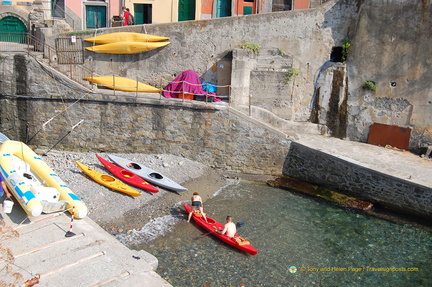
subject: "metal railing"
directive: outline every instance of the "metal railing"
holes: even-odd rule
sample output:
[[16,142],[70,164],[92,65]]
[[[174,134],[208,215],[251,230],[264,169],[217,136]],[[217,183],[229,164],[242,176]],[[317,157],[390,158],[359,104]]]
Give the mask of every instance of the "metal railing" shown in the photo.
[[[6,32],[0,32],[0,52],[6,52],[25,53],[37,60],[43,59],[43,62],[66,76],[70,79],[87,88],[92,89],[93,86],[86,80],[83,79],[86,77],[94,77],[94,72],[77,61],[58,51],[54,48],[36,38],[28,33]],[[66,63],[64,64],[59,64],[59,59],[61,59],[60,63]]]
[[[134,93],[136,98],[138,98],[139,93],[152,94],[159,94],[159,99],[168,98],[175,98],[180,99],[184,102],[186,100],[193,100],[205,102],[229,101],[229,95],[219,95],[215,92],[208,92],[205,87],[209,84],[199,84],[182,81],[170,82],[170,84],[175,84],[180,86],[180,89],[171,89],[157,88],[151,85],[145,86],[141,86],[138,77],[134,80],[130,81],[128,86],[118,75],[113,74],[111,78],[107,76],[102,79],[100,79],[89,77],[89,81],[94,82],[100,88],[108,90],[112,90],[113,96],[115,96],[117,91],[122,92],[129,92]],[[228,89],[230,95],[231,88],[230,85],[219,86],[211,84],[215,88]],[[188,86],[195,86],[195,88],[184,88],[184,84]],[[200,85],[202,91],[196,88]],[[158,86],[162,86],[162,84]]]
[[57,18],[64,19],[69,25],[75,29],[75,22],[73,18],[67,14],[67,13],[61,6],[56,3],[52,3],[54,4],[51,10],[51,15],[53,18]]

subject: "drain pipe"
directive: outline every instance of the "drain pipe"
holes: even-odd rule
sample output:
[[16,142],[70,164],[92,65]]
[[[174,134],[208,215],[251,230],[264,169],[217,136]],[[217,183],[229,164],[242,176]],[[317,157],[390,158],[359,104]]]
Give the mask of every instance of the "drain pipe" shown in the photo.
[[335,59],[333,58],[324,63],[321,67],[318,73],[314,86],[314,90],[313,95],[311,101],[311,108],[314,109],[316,108],[316,93],[318,81],[321,73],[324,69],[327,63],[328,63]]

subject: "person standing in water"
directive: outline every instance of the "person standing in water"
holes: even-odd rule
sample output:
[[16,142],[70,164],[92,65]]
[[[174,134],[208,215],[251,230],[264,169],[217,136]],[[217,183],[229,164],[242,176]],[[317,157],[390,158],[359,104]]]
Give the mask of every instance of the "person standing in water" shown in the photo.
[[192,208],[189,214],[187,223],[188,221],[189,223],[192,216],[192,214],[198,210],[204,218],[204,219],[208,224],[207,219],[205,214],[203,211],[203,206],[202,199],[198,192],[194,192],[192,198],[191,197],[192,204]]

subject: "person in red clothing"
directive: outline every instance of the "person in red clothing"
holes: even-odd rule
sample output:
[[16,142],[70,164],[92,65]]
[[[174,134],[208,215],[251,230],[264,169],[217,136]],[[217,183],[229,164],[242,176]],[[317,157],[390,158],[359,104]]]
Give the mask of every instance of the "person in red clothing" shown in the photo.
[[127,26],[128,24],[129,17],[130,13],[127,9],[126,7],[122,7],[123,13],[122,17],[123,21],[123,26]]

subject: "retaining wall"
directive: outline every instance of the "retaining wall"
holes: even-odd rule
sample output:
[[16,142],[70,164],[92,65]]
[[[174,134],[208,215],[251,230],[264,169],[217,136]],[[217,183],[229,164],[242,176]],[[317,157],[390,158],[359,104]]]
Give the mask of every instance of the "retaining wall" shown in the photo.
[[408,214],[412,214],[423,217],[432,218],[432,188],[413,183],[406,180],[375,171],[355,164],[333,156],[315,149],[293,142],[291,145],[283,167],[283,174],[295,178],[320,185],[330,189],[339,191],[348,195],[353,196],[386,207],[386,208]]
[[[283,162],[288,150],[290,142],[285,135],[257,122],[246,120],[247,116],[231,109],[224,103],[210,106],[196,101],[182,101],[178,99],[169,100],[163,99],[145,100],[119,95],[115,97],[93,94],[91,99],[86,98],[76,99],[11,96],[0,96],[0,129],[10,138],[26,142],[30,140],[29,145],[44,150],[54,149],[82,152],[113,152],[161,154],[169,153],[207,164],[213,167],[231,171],[260,174],[281,174]],[[81,120],[80,124],[72,130]]]

